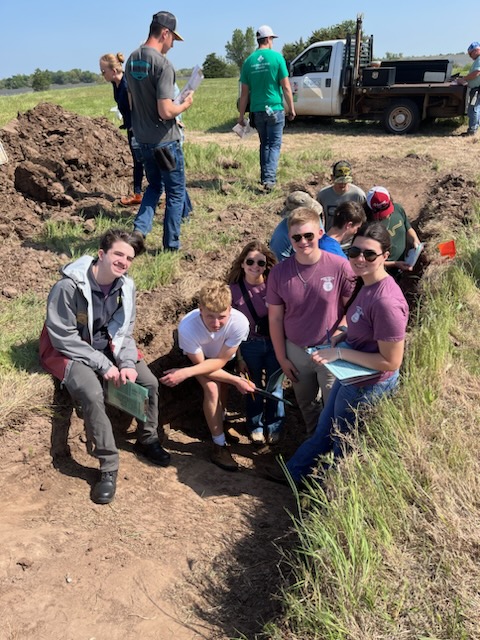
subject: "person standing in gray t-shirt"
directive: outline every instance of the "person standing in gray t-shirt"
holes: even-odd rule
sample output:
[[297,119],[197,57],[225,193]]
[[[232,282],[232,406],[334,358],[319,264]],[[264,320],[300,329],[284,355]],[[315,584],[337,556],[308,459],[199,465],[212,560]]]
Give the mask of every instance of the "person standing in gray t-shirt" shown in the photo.
[[324,213],[324,221],[325,231],[329,231],[332,225],[336,208],[342,203],[352,201],[364,205],[366,202],[366,196],[363,190],[359,187],[353,184],[352,172],[350,163],[344,160],[340,160],[332,166],[332,185],[322,188],[317,195],[317,201],[322,205]]
[[188,94],[181,104],[174,103],[175,72],[171,63],[167,60],[166,55],[173,46],[175,40],[184,40],[176,31],[177,22],[174,15],[163,10],[153,16],[146,42],[132,53],[127,62],[125,70],[132,107],[132,125],[134,136],[132,146],[143,162],[148,184],[134,222],[134,228],[144,236],[151,231],[156,207],[164,189],[166,193],[166,203],[163,234],[163,249],[169,251],[178,251],[180,247],[180,228],[186,195],[183,151],[181,145],[181,135],[176,118],[192,105],[192,93]]

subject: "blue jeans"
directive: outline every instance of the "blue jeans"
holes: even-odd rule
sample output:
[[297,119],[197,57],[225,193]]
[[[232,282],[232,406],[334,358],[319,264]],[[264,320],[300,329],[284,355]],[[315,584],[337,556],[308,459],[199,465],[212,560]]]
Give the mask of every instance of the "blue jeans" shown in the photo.
[[283,109],[279,111],[275,111],[270,116],[265,112],[255,112],[254,116],[256,129],[257,129],[260,141],[260,158],[261,184],[276,184],[276,175],[280,154],[283,130],[285,123],[285,113]]
[[475,89],[471,89],[469,95],[468,107],[467,111],[469,122],[468,131],[475,133],[479,127],[480,121],[480,90]]
[[332,451],[335,457],[341,456],[342,452],[341,439],[338,434],[348,434],[355,423],[355,410],[362,405],[373,405],[384,395],[392,392],[398,384],[398,370],[386,381],[360,387],[353,385],[343,385],[336,379],[325,407],[320,415],[316,430],[311,437],[300,446],[286,465],[294,481],[298,482],[312,471],[318,457]]
[[[178,250],[180,246],[179,240],[181,223],[185,205],[186,193],[184,162],[183,154],[180,142],[171,142],[165,145],[140,143],[134,139],[132,143],[134,151],[139,153],[143,163],[148,183],[138,212],[134,222],[134,229],[146,235],[151,231],[156,208],[164,189],[166,193],[166,204],[163,228],[163,246],[165,250]],[[160,147],[164,147],[170,150],[176,161],[176,168],[172,171],[161,170],[155,158],[154,151]]]
[[[283,390],[282,386],[283,376],[279,376],[275,382],[272,377],[280,368],[276,358],[272,343],[269,338],[254,338],[240,344],[240,351],[248,368],[251,379],[257,387],[264,388],[262,381],[262,375],[264,371],[267,384],[267,390],[272,392],[276,397],[283,398]],[[265,399],[256,394],[252,399],[251,394],[246,394],[246,408],[247,426],[250,431],[260,428],[266,427],[269,433],[282,430],[285,419],[285,410],[284,403]],[[268,383],[271,378],[274,384],[272,389]]]

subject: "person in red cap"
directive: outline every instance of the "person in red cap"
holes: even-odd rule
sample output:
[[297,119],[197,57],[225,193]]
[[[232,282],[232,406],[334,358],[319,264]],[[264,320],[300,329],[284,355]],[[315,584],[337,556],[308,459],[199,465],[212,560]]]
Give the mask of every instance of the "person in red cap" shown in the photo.
[[385,226],[391,237],[391,246],[389,258],[385,265],[389,272],[396,270],[405,271],[411,271],[412,267],[405,260],[406,253],[411,247],[416,248],[421,243],[415,231],[411,226],[409,221],[403,208],[400,204],[393,202],[387,189],[381,186],[375,186],[367,192],[367,216],[370,221],[380,221]]

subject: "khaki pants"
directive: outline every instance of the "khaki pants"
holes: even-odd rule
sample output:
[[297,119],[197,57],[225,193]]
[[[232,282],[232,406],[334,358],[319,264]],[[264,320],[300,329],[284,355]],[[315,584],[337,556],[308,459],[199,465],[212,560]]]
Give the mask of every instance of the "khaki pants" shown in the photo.
[[286,343],[286,353],[287,357],[293,364],[298,372],[297,379],[299,381],[293,384],[296,399],[306,425],[306,429],[307,433],[312,433],[316,428],[319,416],[323,407],[327,400],[334,382],[336,378],[322,365],[317,365],[311,360],[311,356],[306,353],[304,349],[287,340]]
[[[104,394],[101,380],[91,368],[80,362],[73,362],[65,379],[64,384],[74,401],[80,405],[82,410],[88,443],[92,444],[92,454],[100,461],[100,471],[118,471],[119,457],[113,433],[112,425],[105,411]],[[146,422],[138,422],[138,440],[144,444],[152,443],[158,439],[157,427],[158,423],[158,381],[143,360],[136,363],[136,367],[138,374],[137,383],[147,388],[149,393],[149,401]]]

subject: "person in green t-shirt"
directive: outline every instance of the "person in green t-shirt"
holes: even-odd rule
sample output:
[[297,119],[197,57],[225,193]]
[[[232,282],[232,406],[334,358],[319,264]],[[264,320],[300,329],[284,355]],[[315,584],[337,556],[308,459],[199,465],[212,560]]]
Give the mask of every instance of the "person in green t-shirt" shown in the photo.
[[412,266],[404,259],[409,248],[416,248],[420,245],[420,241],[416,232],[411,226],[409,221],[403,208],[400,204],[393,202],[386,188],[379,186],[375,186],[367,192],[367,219],[370,221],[380,221],[388,231],[391,238],[391,246],[388,259],[385,263],[388,272],[393,275],[406,271],[412,271]]
[[289,120],[293,120],[295,116],[293,96],[288,77],[288,72],[285,60],[281,54],[272,50],[273,40],[278,37],[268,25],[262,25],[256,32],[258,47],[243,63],[240,77],[241,85],[241,92],[239,104],[239,124],[244,125],[245,121],[245,114],[249,102],[250,118],[258,132],[260,141],[260,181],[266,191],[270,191],[275,187],[277,169],[281,148],[283,129],[285,124],[284,97],[287,105],[287,116]]

